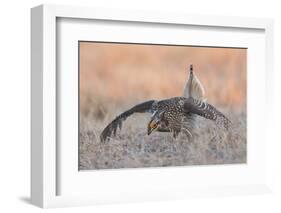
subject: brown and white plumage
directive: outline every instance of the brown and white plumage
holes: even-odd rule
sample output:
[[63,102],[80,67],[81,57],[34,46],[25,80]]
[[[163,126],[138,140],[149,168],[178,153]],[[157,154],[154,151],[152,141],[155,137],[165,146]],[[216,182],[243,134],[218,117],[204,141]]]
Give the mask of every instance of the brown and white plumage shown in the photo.
[[186,83],[184,88],[183,97],[189,98],[190,97],[194,98],[195,99],[202,101],[206,101],[207,100],[205,96],[205,90],[202,84],[198,78],[197,77],[193,69],[193,65],[191,63],[189,71],[189,77]]
[[[193,66],[191,63],[189,70],[189,75],[184,88],[183,97],[189,98],[190,97],[191,97],[198,100],[206,102],[205,101],[207,100],[205,96],[205,90],[203,86],[198,77],[197,77],[193,68]],[[185,116],[185,127],[184,129],[189,136],[192,137],[193,135],[193,131],[198,123],[197,118],[198,120],[197,115],[189,113],[189,115]]]
[[105,141],[112,136],[115,136],[118,128],[122,129],[122,124],[128,117],[134,113],[143,113],[147,112],[152,114],[151,120],[149,121],[147,129],[148,135],[155,131],[167,131],[172,132],[175,138],[181,131],[185,129],[185,117],[192,115],[198,115],[203,117],[215,121],[219,125],[227,129],[230,123],[227,117],[220,112],[213,106],[205,102],[195,99],[191,97],[187,98],[183,97],[175,97],[173,98],[158,101],[154,100],[147,101],[137,105],[126,111],[117,116],[112,122],[107,125],[103,131],[100,136],[101,141]]

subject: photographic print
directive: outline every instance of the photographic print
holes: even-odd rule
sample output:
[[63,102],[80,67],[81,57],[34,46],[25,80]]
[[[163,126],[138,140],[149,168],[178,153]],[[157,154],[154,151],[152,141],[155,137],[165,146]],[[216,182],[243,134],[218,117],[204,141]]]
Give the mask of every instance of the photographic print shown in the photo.
[[247,155],[247,121],[246,104],[247,76],[247,48],[206,47],[177,45],[114,43],[83,41],[79,41],[78,45],[79,51],[79,170],[113,169],[201,165],[233,164],[246,163]]

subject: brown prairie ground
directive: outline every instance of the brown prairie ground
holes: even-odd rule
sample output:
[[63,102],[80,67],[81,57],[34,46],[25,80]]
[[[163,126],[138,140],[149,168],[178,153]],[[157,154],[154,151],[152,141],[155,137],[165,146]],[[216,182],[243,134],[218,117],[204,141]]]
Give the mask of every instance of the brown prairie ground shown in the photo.
[[[172,166],[217,164],[240,163],[245,163],[247,150],[246,121],[246,49],[215,48],[145,45],[112,44],[80,42],[80,130],[79,153],[79,169],[83,170],[94,169],[103,169]],[[195,72],[205,88],[208,102],[224,113],[232,122],[232,128],[226,132],[217,128],[214,123],[203,118],[197,117],[198,127],[195,131],[192,140],[188,140],[184,135],[180,135],[175,141],[169,133],[157,133],[147,136],[146,131],[149,114],[137,114],[130,117],[126,122],[115,138],[104,144],[100,143],[99,136],[102,130],[115,116],[137,103],[149,99],[162,99],[182,95],[188,71],[188,67],[191,62],[194,66]]]

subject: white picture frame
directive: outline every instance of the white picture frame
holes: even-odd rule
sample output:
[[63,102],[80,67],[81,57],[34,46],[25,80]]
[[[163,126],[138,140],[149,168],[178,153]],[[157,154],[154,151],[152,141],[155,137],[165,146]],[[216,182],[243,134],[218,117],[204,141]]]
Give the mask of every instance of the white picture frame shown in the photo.
[[[31,56],[32,60],[31,67],[31,94],[32,100],[31,109],[31,203],[44,208],[49,207],[85,205],[104,203],[109,203],[150,200],[180,199],[189,197],[259,193],[270,192],[271,182],[270,148],[272,125],[271,119],[272,107],[272,96],[270,92],[273,87],[272,83],[273,75],[273,21],[269,19],[205,16],[181,14],[165,14],[137,11],[127,11],[66,6],[42,5],[31,9]],[[261,63],[262,67],[255,67],[253,58],[250,70],[258,69],[256,80],[252,80],[254,72],[248,73],[248,78],[251,82],[249,88],[248,111],[253,109],[255,104],[260,104],[248,118],[253,120],[252,129],[256,131],[256,135],[250,133],[250,137],[263,139],[258,146],[249,145],[248,149],[253,149],[252,154],[249,158],[257,153],[256,158],[260,159],[260,165],[257,169],[257,159],[252,169],[251,163],[243,167],[236,165],[227,168],[201,167],[199,172],[185,167],[179,168],[151,169],[142,169],[116,172],[99,171],[102,176],[92,174],[85,172],[79,176],[71,170],[64,170],[65,164],[59,161],[77,162],[77,157],[72,155],[76,149],[68,148],[57,144],[58,135],[57,131],[58,103],[59,102],[57,92],[60,83],[57,78],[56,70],[58,69],[58,33],[61,19],[68,20],[97,20],[103,23],[109,21],[118,23],[117,29],[123,23],[136,23],[151,24],[173,30],[173,27],[197,26],[201,28],[220,29],[229,33],[235,30],[241,30],[262,32],[256,41],[261,43],[260,55],[261,59],[257,64]],[[171,184],[164,188],[165,181],[158,185],[148,188],[143,184],[138,182],[139,186],[127,180],[136,176],[156,178],[168,176],[175,179],[184,174],[184,170],[189,170],[189,174],[194,171],[195,177],[191,177],[193,188],[188,185],[181,187]],[[220,174],[225,173],[234,176],[227,181],[211,185],[206,181],[205,185],[196,180],[200,174],[208,179],[208,172],[215,172],[214,176],[209,175],[210,179],[215,178]],[[128,184],[127,191],[117,188],[111,191],[102,189],[110,179],[111,175]],[[100,181],[95,194],[86,194],[87,187],[81,185],[82,191],[75,181],[89,182],[91,177]],[[254,119],[255,115],[263,111],[267,107],[267,115],[258,119],[262,124],[255,124]],[[68,38],[78,39],[71,26],[64,32],[71,33]],[[253,97],[256,88],[262,97],[258,100]],[[228,41],[222,41],[221,45],[229,46]],[[216,42],[208,44],[202,43],[208,46],[216,46]],[[59,156],[63,148],[65,159]],[[61,185],[65,185],[66,190],[61,193]],[[109,37],[104,41],[112,41]],[[129,40],[124,37],[124,43]],[[181,184],[185,180],[178,180]],[[90,35],[86,30],[84,34]],[[191,45],[197,44],[195,40]],[[253,48],[256,43],[251,43]],[[245,44],[241,40],[241,45]],[[63,177],[68,176],[67,180]],[[74,191],[79,193],[70,193]]]

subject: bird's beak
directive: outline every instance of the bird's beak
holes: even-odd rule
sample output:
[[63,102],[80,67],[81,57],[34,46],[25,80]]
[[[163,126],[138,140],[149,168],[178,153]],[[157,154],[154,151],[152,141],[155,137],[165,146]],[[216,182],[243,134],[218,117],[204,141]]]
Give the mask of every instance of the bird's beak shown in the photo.
[[154,131],[156,130],[158,125],[156,124],[154,120],[151,120],[148,124],[148,129],[147,134],[149,135]]

